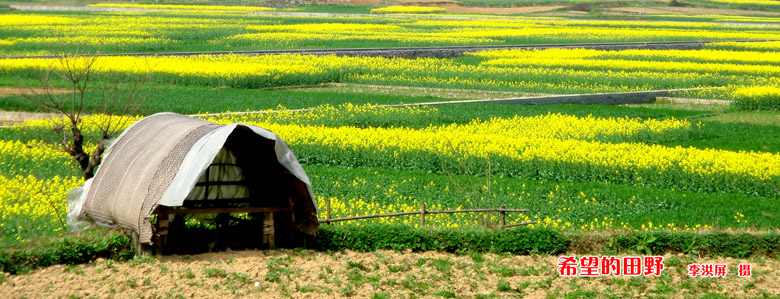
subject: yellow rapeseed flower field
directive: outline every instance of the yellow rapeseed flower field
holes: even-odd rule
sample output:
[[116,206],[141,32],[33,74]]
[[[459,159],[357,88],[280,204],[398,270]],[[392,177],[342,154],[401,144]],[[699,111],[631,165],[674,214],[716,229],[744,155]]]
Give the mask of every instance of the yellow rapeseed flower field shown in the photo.
[[[731,86],[780,86],[780,69],[776,66],[780,59],[776,52],[764,52],[717,50],[685,50],[667,52],[656,50],[630,50],[618,52],[578,49],[551,49],[547,50],[506,50],[478,52],[471,54],[479,63],[461,63],[457,60],[430,58],[406,59],[401,58],[320,56],[306,55],[270,55],[258,56],[236,55],[178,57],[133,57],[121,56],[100,58],[101,72],[145,73],[150,67],[161,81],[190,85],[225,86],[248,88],[339,82],[507,90],[530,92],[569,93]],[[0,60],[0,70],[10,74],[35,72],[47,68],[58,67],[56,61],[47,59]],[[723,89],[720,98],[736,98],[742,94]],[[307,26],[295,25],[293,30],[315,30]],[[330,24],[339,28],[345,24]]]
[[[308,112],[271,112],[254,115],[228,115],[209,117],[208,120],[224,123],[242,122],[262,126],[282,136],[299,157],[305,158],[327,153],[346,158],[352,153],[363,152],[362,159],[394,159],[403,163],[418,163],[414,159],[433,157],[455,161],[490,158],[499,167],[541,167],[537,170],[553,173],[574,170],[590,175],[579,179],[599,181],[610,176],[605,170],[618,171],[631,180],[618,183],[662,185],[685,183],[705,186],[718,177],[732,178],[731,184],[743,184],[736,187],[745,189],[766,187],[775,184],[780,176],[780,155],[776,154],[660,146],[629,142],[638,136],[683,133],[693,126],[689,121],[672,118],[661,120],[621,117],[572,116],[554,113],[544,115],[476,120],[469,123],[423,127],[416,129],[401,127],[390,128],[310,125],[304,124],[371,115],[378,117],[391,117],[400,113],[426,115],[436,108],[385,108],[366,105],[343,105],[338,107],[324,106]],[[0,141],[0,199],[5,207],[0,215],[3,232],[20,242],[37,234],[56,232],[64,229],[63,218],[66,210],[63,199],[67,191],[80,185],[82,181],[75,170],[68,176],[62,169],[75,169],[70,157],[56,148],[40,141]],[[487,199],[488,193],[464,201],[456,206],[434,201],[404,190],[437,188],[433,182],[416,182],[414,177],[395,182],[377,182],[356,176],[351,182],[319,178],[318,184],[330,185],[324,189],[344,190],[358,188],[374,190],[360,195],[320,194],[316,199],[321,210],[326,199],[330,199],[334,217],[419,210],[421,204],[426,202],[428,210],[447,209],[464,209]],[[573,205],[599,207],[601,199],[584,194],[570,195],[557,187],[548,194],[533,194],[523,190],[502,192],[522,205],[524,197],[543,196],[553,205],[559,205],[557,214],[545,215],[533,214],[512,216],[511,222],[537,221],[536,227],[585,230],[628,229],[632,224],[607,216],[574,221],[561,219]],[[481,225],[486,221],[496,223],[495,214],[484,218],[467,214],[433,215],[426,220],[433,226],[446,227]],[[688,226],[671,222],[663,224],[648,222],[644,229],[695,230],[708,226]],[[52,120],[36,120],[16,125],[13,130],[51,128]],[[377,219],[376,223],[419,225],[419,218],[408,217]],[[85,132],[95,131],[95,123],[104,115],[95,115],[85,118]],[[26,174],[31,168],[61,174],[37,176]],[[457,196],[448,186],[441,191],[447,196]],[[740,223],[745,220],[737,214]],[[370,222],[354,222],[358,225]]]
[[[87,12],[76,15],[51,13],[4,14],[0,25],[13,25],[14,31],[0,32],[0,46],[0,55],[25,55],[36,54],[42,51],[51,53],[58,49],[52,39],[59,39],[66,44],[86,42],[105,52],[119,53],[138,52],[267,49],[364,47],[499,44],[532,44],[547,43],[700,40],[779,40],[780,33],[758,26],[733,26],[721,24],[680,22],[614,21],[539,20],[526,18],[463,20],[444,19],[383,17],[357,17],[348,19],[332,17],[317,19],[301,16],[251,15],[245,11],[268,10],[262,7],[152,4],[98,4],[104,7],[148,8],[162,10],[151,12]],[[408,14],[417,9],[413,7],[402,7]],[[128,38],[140,39],[129,43]],[[428,6],[419,9],[435,9]],[[335,27],[331,24],[343,24]]]
[[[620,143],[616,144],[570,139],[557,139],[553,136],[544,136],[543,132],[514,131],[500,120],[470,124],[428,128],[421,130],[398,128],[357,128],[343,127],[335,128],[292,125],[277,125],[269,123],[257,123],[283,136],[292,145],[300,144],[352,149],[371,150],[393,155],[422,151],[456,157],[472,158],[505,157],[521,161],[542,160],[592,165],[616,167],[628,170],[665,171],[676,167],[690,176],[706,176],[714,174],[733,174],[763,180],[776,180],[780,175],[780,156],[767,153],[734,152],[719,150],[706,150],[686,148],[672,148],[654,145]],[[550,125],[554,128],[566,125],[554,123],[556,116],[546,118],[550,123],[536,125],[542,127]]]

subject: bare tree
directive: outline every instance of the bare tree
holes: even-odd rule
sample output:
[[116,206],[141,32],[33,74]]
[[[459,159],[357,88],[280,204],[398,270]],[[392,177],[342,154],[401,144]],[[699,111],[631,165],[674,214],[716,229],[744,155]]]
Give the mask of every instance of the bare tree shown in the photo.
[[[63,48],[58,57],[41,75],[41,88],[32,92],[27,98],[36,106],[63,115],[63,122],[54,125],[54,130],[63,136],[60,142],[61,149],[69,154],[79,166],[85,179],[93,178],[95,169],[101,162],[101,157],[108,145],[108,141],[125,128],[147,99],[151,91],[150,79],[151,73],[148,63],[138,72],[126,75],[101,72],[101,62],[105,59],[98,55],[86,55],[79,53],[67,53]],[[95,142],[96,147],[91,153],[85,152],[85,118],[87,110],[101,116],[90,118],[98,132]],[[97,99],[98,103],[87,107],[87,95]],[[65,85],[69,92],[61,92],[55,87]]]

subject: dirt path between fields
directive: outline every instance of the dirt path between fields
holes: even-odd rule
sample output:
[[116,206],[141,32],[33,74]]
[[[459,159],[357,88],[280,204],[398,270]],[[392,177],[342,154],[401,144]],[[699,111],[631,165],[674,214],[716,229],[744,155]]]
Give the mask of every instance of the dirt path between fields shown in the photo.
[[[12,124],[13,123],[46,118],[50,118],[57,115],[53,113],[25,112],[0,110],[0,126]],[[5,97],[21,95],[39,95],[44,93],[43,89],[31,88],[3,87],[0,87],[0,97]],[[64,89],[53,89],[49,92],[56,94],[64,94],[70,92],[70,90]]]
[[[294,89],[312,92],[364,93],[382,95],[398,95],[418,97],[435,97],[443,100],[417,103],[391,104],[375,105],[377,107],[431,106],[471,103],[520,104],[596,104],[625,104],[654,102],[653,98],[660,98],[663,102],[703,105],[728,105],[731,101],[703,99],[687,99],[666,97],[667,91],[648,91],[569,95],[560,95],[499,91],[490,91],[467,89],[455,89],[401,86],[394,86],[344,83],[326,83],[317,85],[293,86],[287,86],[262,89],[266,90]],[[8,125],[18,122],[53,117],[57,114],[45,113],[6,111],[0,110],[0,125]],[[242,115],[262,113],[291,112],[307,112],[315,108],[303,108],[301,109],[279,110],[269,110],[203,113],[189,115],[195,117],[203,117],[227,115]]]
[[[342,297],[365,298],[408,298],[412,295],[422,298],[485,297],[506,297],[522,294],[527,298],[562,297],[568,294],[612,294],[624,297],[643,297],[650,296],[671,297],[696,296],[713,293],[729,297],[777,296],[780,292],[780,260],[766,258],[742,259],[720,258],[694,258],[678,255],[667,255],[664,260],[665,268],[659,277],[609,277],[579,278],[561,277],[556,273],[558,256],[519,256],[488,254],[457,255],[437,252],[420,253],[385,251],[362,253],[348,251],[331,253],[299,250],[247,251],[215,253],[190,256],[175,256],[119,262],[100,260],[89,264],[73,266],[54,266],[37,270],[25,275],[9,276],[0,281],[0,293],[12,298],[67,297],[127,298],[182,297],[188,298],[241,297],[275,298],[327,298]],[[687,264],[727,264],[728,274],[723,278],[691,278],[687,273]],[[751,264],[753,277],[745,278],[737,276],[738,264]]]
[[[0,87],[0,97],[4,97],[20,95],[38,95],[46,93],[42,88],[31,88],[9,87]],[[50,92],[54,94],[64,94],[72,91],[71,90],[65,89],[50,89],[49,93]]]
[[754,11],[734,9],[709,8],[695,7],[668,7],[659,6],[657,7],[621,7],[608,9],[607,12],[623,15],[627,13],[634,14],[658,14],[665,15],[674,14],[697,15],[715,15],[738,16],[743,16],[747,15],[756,16],[778,16],[780,13],[767,11]]

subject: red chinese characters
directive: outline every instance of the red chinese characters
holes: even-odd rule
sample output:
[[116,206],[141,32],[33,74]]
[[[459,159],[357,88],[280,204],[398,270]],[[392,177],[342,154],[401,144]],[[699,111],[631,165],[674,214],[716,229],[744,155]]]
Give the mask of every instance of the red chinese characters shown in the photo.
[[608,257],[601,257],[601,270],[600,275],[607,275],[620,276],[622,273],[621,260],[614,256]]
[[751,264],[739,264],[738,269],[738,276],[741,277],[752,277],[752,268]]
[[558,272],[560,276],[576,276],[578,272],[577,261],[576,257],[572,256],[561,256],[558,261]]
[[588,277],[600,276],[599,257],[595,256],[582,256],[579,261],[580,268],[580,272],[579,276]]
[[574,276],[589,277],[606,276],[610,275],[615,276],[619,276],[623,275],[628,276],[659,276],[664,269],[663,256],[647,256],[643,257],[631,256],[619,258],[614,256],[583,256],[578,259],[574,256],[561,256],[558,261],[557,268],[560,276]]
[[660,276],[660,274],[664,268],[663,259],[665,259],[661,256],[644,256],[644,268],[643,275],[646,276],[652,275],[655,276]]
[[[660,276],[665,269],[664,260],[664,256],[628,256],[624,257],[606,256],[583,256],[579,258],[575,256],[562,256],[558,258],[557,270],[560,276],[578,277],[623,276]],[[687,270],[690,277],[726,277],[728,274],[728,264],[689,264]],[[739,264],[737,271],[738,277],[752,277],[752,268],[751,264]]]
[[692,277],[726,277],[728,270],[728,266],[725,264],[688,264],[688,275]]

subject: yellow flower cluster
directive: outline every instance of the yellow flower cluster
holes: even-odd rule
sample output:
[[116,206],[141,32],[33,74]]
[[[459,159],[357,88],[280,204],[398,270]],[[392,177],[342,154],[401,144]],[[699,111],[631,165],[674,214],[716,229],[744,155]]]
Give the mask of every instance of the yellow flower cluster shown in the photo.
[[775,99],[775,101],[780,101],[780,87],[776,86],[743,86],[735,89],[732,93],[734,98],[746,99],[756,101],[763,99]]
[[747,43],[743,42],[720,42],[711,44],[707,46],[708,48],[721,49],[729,49],[736,50],[753,51],[776,52],[780,52],[780,41],[772,41],[770,42],[751,42]]
[[[81,15],[77,18],[70,15],[57,16],[47,14],[3,15],[0,26],[12,26],[19,35],[7,35],[0,39],[0,55],[18,55],[49,54],[53,51],[58,51],[63,45],[93,46],[82,51],[108,50],[113,51],[158,51],[171,48],[184,42],[191,43],[190,38],[202,39],[202,31],[233,32],[240,31],[250,24],[257,25],[267,22],[262,20],[248,20],[244,18],[236,18],[228,22],[216,16],[230,12],[208,12],[202,11],[191,17],[181,16],[184,12],[157,12],[153,14],[117,14],[113,15],[97,14]],[[212,17],[204,17],[203,14],[207,14]]]
[[35,231],[59,231],[66,228],[64,220],[67,207],[64,199],[68,191],[81,185],[84,181],[79,177],[63,177],[56,176],[50,179],[39,179],[33,176],[18,176],[10,178],[0,175],[0,204],[3,208],[0,212],[0,229],[12,225],[12,231],[17,232],[9,237],[21,240],[22,235],[35,235]]
[[612,117],[606,118],[591,116],[579,117],[557,113],[544,115],[525,117],[516,116],[512,118],[494,118],[487,122],[475,120],[468,125],[452,125],[432,129],[447,134],[456,134],[460,131],[464,133],[485,136],[489,138],[503,136],[522,136],[526,138],[532,138],[545,139],[550,138],[559,139],[598,140],[613,136],[629,136],[644,132],[655,134],[667,131],[690,128],[690,123],[686,120],[669,119],[663,120],[650,119],[646,120],[626,117],[616,118]]
[[23,14],[4,14],[2,19],[0,17],[0,26],[6,27],[7,26],[24,26],[47,25],[56,24],[61,25],[74,23],[78,20],[70,17],[52,16],[47,15]]
[[[271,80],[279,80],[289,77],[301,77],[316,76],[322,74],[327,70],[334,70],[345,61],[323,59],[319,58],[294,55],[270,56],[223,55],[223,56],[167,57],[144,58],[123,56],[99,58],[97,63],[101,72],[111,72],[146,73],[150,66],[157,74],[168,74],[183,77],[190,77],[198,80],[218,78],[227,81],[244,78],[257,78]],[[17,59],[0,61],[0,69],[43,69],[61,66],[48,59]]]
[[736,40],[740,38],[760,40],[769,40],[777,33],[769,33],[760,26],[744,26],[741,30],[733,29],[728,26],[717,24],[677,22],[650,22],[634,21],[630,22],[614,21],[595,21],[591,22],[579,21],[558,21],[522,20],[434,20],[419,20],[408,25],[433,30],[439,28],[458,28],[458,32],[464,36],[479,36],[503,40],[524,39],[555,41],[571,41],[592,42],[604,40],[620,41],[641,40],[663,40],[667,41],[678,40]]
[[[774,52],[758,53],[747,49],[742,51],[712,49],[692,50],[662,50],[630,49],[618,51],[611,51],[588,49],[556,49],[534,50],[501,50],[481,51],[472,53],[468,55],[487,59],[491,64],[495,58],[513,60],[517,59],[536,60],[548,60],[554,58],[581,60],[582,59],[607,60],[617,59],[624,60],[634,60],[654,62],[662,66],[666,62],[681,62],[688,61],[722,63],[732,62],[746,64],[775,64],[780,63],[780,53]],[[722,42],[713,44],[709,47],[716,48],[723,45],[733,46],[742,45],[748,48],[752,46],[758,49],[780,45],[780,43],[742,43]],[[709,69],[705,71],[725,71],[721,69]]]
[[[98,124],[113,123],[120,123],[124,122],[127,125],[123,128],[120,128],[121,131],[134,122],[142,118],[141,116],[112,116],[101,114],[90,114],[82,117],[82,131],[87,133],[99,131]],[[45,119],[30,120],[14,124],[13,128],[21,130],[25,129],[34,128],[51,129],[57,127],[66,127],[68,122],[66,118],[43,118]],[[45,152],[36,152],[36,154],[44,155],[44,153],[49,153],[49,151],[45,149],[45,145],[41,142],[34,142],[25,147],[32,149],[39,149]],[[109,116],[112,120],[106,120]],[[62,153],[62,155],[67,156],[66,154]],[[19,143],[17,140],[15,143]]]
[[70,157],[65,153],[54,149],[46,143],[39,141],[23,142],[16,140],[12,141],[0,140],[0,157],[4,157],[0,162],[0,169],[23,169],[23,165],[32,164],[27,166],[41,166],[35,164],[44,161],[61,161],[62,165],[66,165]]
[[370,10],[371,14],[432,14],[445,13],[447,9],[439,7],[431,7],[409,6],[387,6],[389,7],[375,8]]
[[[710,73],[753,74],[763,76],[775,76],[780,73],[780,67],[775,66],[780,62],[780,53],[768,53],[760,55],[752,55],[756,52],[742,52],[715,50],[688,51],[684,50],[630,50],[615,52],[581,49],[572,50],[568,49],[551,49],[542,51],[527,51],[509,50],[489,51],[474,53],[478,57],[485,57],[491,59],[482,63],[489,66],[506,67],[536,67],[555,68],[609,70],[613,72],[619,71],[644,72],[674,72],[679,75],[685,73]],[[728,62],[739,62],[737,64]]]
[[168,9],[181,10],[205,10],[228,11],[271,11],[275,10],[274,8],[249,6],[230,6],[208,5],[181,5],[159,4],[125,4],[101,3],[99,4],[92,4],[86,5],[92,7],[103,7],[126,8]]
[[[177,43],[178,42],[164,37],[139,37],[129,36],[113,37],[77,36],[70,36],[66,38],[68,44],[97,45],[108,44],[118,49],[129,49],[140,46],[150,49],[154,49],[166,47]],[[35,36],[37,37],[17,38],[11,38],[4,40],[0,40],[0,45],[4,44],[9,46],[13,45],[23,47],[38,47],[42,45],[46,45],[52,48],[56,48],[63,39],[59,37],[49,37]]]
[[[556,93],[622,91],[709,86],[717,84],[775,86],[780,84],[780,55],[776,52],[762,52],[715,50],[628,50],[620,52],[578,49],[551,49],[547,50],[506,50],[477,52],[470,55],[483,60],[477,64],[466,64],[450,59],[423,58],[413,59],[370,57],[354,57],[295,55],[276,55],[256,56],[234,55],[179,57],[102,57],[99,62],[101,71],[145,73],[150,66],[162,80],[187,85],[227,86],[248,88],[338,82],[488,89],[496,89]],[[52,67],[52,60],[40,59],[16,59],[12,60],[0,60],[0,71],[21,72]],[[311,26],[289,25],[290,30],[317,30]],[[337,28],[351,24],[330,24]],[[377,25],[366,25],[366,32]],[[257,33],[259,37],[276,34]]]
[[[379,152],[395,156],[404,153],[423,151],[452,157],[469,158],[505,157],[519,161],[538,160],[598,166],[616,167],[627,170],[666,171],[675,168],[690,176],[699,177],[721,174],[731,174],[759,180],[777,180],[780,176],[780,155],[768,153],[738,152],[710,149],[700,149],[629,143],[615,143],[570,139],[557,139],[556,135],[594,136],[603,132],[613,132],[615,120],[593,118],[583,120],[584,124],[577,124],[569,117],[552,114],[537,118],[536,131],[525,131],[523,125],[515,126],[516,121],[498,119],[464,125],[455,125],[422,129],[394,128],[365,128],[341,127],[334,128],[294,125],[281,125],[270,123],[255,123],[283,136],[290,145],[310,145]],[[597,133],[580,133],[564,130],[562,134],[554,130],[571,126],[586,128]],[[677,121],[663,122],[660,127],[679,128],[687,123]],[[517,118],[522,124],[523,118]]]
[[28,142],[0,140],[0,207],[0,235],[7,239],[4,243],[24,242],[32,237],[37,237],[66,229],[64,220],[67,207],[64,199],[68,190],[77,187],[83,183],[82,177],[72,176],[49,175],[54,172],[72,167],[70,156],[52,146],[39,141]]
[[420,31],[406,28],[399,25],[391,24],[334,23],[316,23],[314,24],[270,25],[247,26],[248,30],[260,32],[254,33],[240,34],[228,37],[218,41],[238,45],[248,44],[267,43],[285,44],[292,45],[300,43],[316,44],[328,42],[339,41],[384,42],[415,43],[424,43],[433,44],[437,43],[452,44],[480,44],[498,42],[498,40],[477,36],[463,36],[457,32]]
[[340,120],[346,120],[358,117],[363,118],[380,117],[393,117],[397,115],[412,116],[425,116],[438,110],[433,107],[380,107],[369,104],[358,105],[347,103],[336,107],[329,105],[324,105],[302,111],[288,110],[283,107],[273,110],[266,111],[258,113],[242,114],[227,114],[216,117],[212,117],[208,120],[223,123],[245,123],[249,122],[260,123],[268,122],[279,123],[336,123]]
[[[609,21],[590,22],[537,20],[525,18],[465,20],[441,20],[417,18],[351,18],[347,24],[343,18],[329,17],[318,19],[296,16],[247,15],[236,11],[253,10],[268,10],[269,8],[238,6],[177,5],[155,4],[97,4],[102,7],[129,7],[163,9],[167,10],[146,13],[126,12],[85,14],[74,17],[70,14],[5,14],[0,25],[12,26],[20,32],[18,36],[11,35],[0,39],[0,46],[9,43],[14,47],[7,50],[0,48],[0,53],[24,54],[53,48],[48,39],[62,37],[66,43],[72,37],[80,37],[79,43],[86,40],[93,44],[103,41],[103,49],[119,53],[124,49],[138,51],[167,50],[171,51],[185,49],[192,51],[215,48],[230,49],[237,47],[259,49],[280,48],[367,47],[366,43],[400,46],[543,43],[618,41],[689,40],[779,40],[780,33],[766,30],[760,26],[733,26],[707,23],[673,22]],[[148,40],[137,40],[123,48],[112,47],[113,43],[127,44],[127,38],[147,38]],[[401,13],[440,8],[406,6]],[[17,40],[27,40],[22,44],[15,44]],[[40,39],[28,39],[31,35]]]

